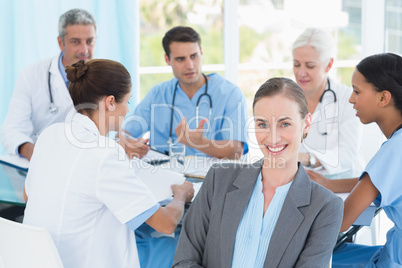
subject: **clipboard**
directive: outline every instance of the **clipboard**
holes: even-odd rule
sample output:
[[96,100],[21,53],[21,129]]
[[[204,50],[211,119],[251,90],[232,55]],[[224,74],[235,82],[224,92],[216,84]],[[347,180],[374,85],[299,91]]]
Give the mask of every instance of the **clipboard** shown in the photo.
[[29,161],[25,158],[15,155],[0,155],[0,163],[4,164],[23,171],[27,172],[29,167]]
[[148,152],[142,159],[144,161],[152,165],[160,165],[162,164],[170,161],[170,157],[165,154],[160,152],[156,150],[151,148]]

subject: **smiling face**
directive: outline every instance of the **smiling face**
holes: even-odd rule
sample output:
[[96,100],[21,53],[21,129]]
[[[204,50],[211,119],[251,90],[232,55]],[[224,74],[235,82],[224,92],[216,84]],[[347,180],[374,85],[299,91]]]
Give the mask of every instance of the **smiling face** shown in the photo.
[[200,79],[202,72],[202,52],[200,47],[197,42],[172,42],[170,45],[170,53],[169,57],[165,54],[165,60],[172,68],[174,76],[178,79],[181,87],[182,87],[184,91],[186,87],[199,89],[203,84],[205,82],[204,79]]
[[271,160],[276,159],[275,163],[284,162],[286,166],[296,164],[298,160],[298,153],[303,134],[308,132],[311,124],[311,116],[309,113],[305,118],[301,118],[299,106],[295,101],[290,99],[282,94],[278,94],[276,95],[262,98],[255,103],[254,107],[255,129],[257,142],[265,158]]
[[293,70],[296,81],[298,85],[302,88],[306,95],[310,95],[324,90],[325,84],[326,86],[327,75],[332,66],[332,58],[329,63],[325,65],[320,58],[320,56],[316,49],[311,46],[303,46],[293,49]]
[[356,116],[358,116],[360,120],[363,124],[367,124],[373,122],[378,122],[378,116],[380,113],[378,110],[378,104],[380,100],[381,96],[380,92],[376,91],[371,83],[367,82],[363,75],[356,69],[353,74],[352,78],[352,82],[353,92],[349,100],[350,103],[353,104],[353,107],[356,111]]

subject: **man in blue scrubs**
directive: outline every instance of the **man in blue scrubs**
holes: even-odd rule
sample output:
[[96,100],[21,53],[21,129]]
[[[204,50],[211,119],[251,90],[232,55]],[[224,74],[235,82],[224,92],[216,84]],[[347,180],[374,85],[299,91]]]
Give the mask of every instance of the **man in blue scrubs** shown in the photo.
[[[133,115],[127,118],[123,126],[125,131],[139,140],[126,139],[123,141],[127,154],[131,157],[135,156],[141,158],[149,151],[149,146],[144,144],[148,141],[141,139],[143,134],[150,131],[149,145],[154,147],[162,153],[169,151],[169,144],[178,142],[186,145],[186,155],[209,156],[219,158],[238,159],[248,151],[246,136],[247,131],[246,122],[248,117],[245,97],[238,87],[225,79],[217,73],[206,75],[202,74],[202,59],[203,53],[199,34],[191,28],[179,26],[171,29],[165,35],[162,41],[166,63],[171,66],[175,78],[154,86],[136,108]],[[135,231],[141,267],[171,267],[180,229],[175,230],[174,237],[161,236],[145,224]]]
[[[123,127],[130,135],[140,139],[145,132],[150,131],[150,137],[149,144],[163,153],[169,151],[169,141],[182,143],[186,145],[186,155],[194,155],[233,159],[239,159],[243,154],[248,152],[245,124],[248,116],[245,97],[238,87],[225,79],[217,73],[206,75],[202,74],[202,54],[201,41],[198,33],[191,28],[178,26],[168,31],[162,41],[165,52],[165,62],[171,66],[175,78],[154,86],[136,108],[134,114],[127,119]],[[134,155],[141,158],[148,152],[149,148],[144,142],[135,144],[134,140],[130,140],[132,146],[126,146],[126,151],[130,156]]]

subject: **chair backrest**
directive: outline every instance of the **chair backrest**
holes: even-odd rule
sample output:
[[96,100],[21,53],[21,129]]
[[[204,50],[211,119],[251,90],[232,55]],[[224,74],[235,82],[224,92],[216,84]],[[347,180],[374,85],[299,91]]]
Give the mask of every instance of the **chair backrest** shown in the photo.
[[31,268],[29,267],[56,268],[63,267],[61,260],[54,243],[49,233],[45,228],[35,227],[11,221],[0,217],[0,268],[4,267],[11,268],[24,267]]

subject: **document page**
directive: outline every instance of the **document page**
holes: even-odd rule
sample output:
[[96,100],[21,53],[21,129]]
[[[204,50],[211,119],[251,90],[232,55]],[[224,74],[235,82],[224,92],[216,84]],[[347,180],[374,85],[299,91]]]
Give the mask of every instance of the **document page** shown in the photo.
[[144,161],[151,164],[160,164],[164,162],[168,162],[170,158],[166,155],[155,150],[152,149],[148,151],[148,153],[141,159]]
[[158,166],[154,166],[149,164],[142,160],[138,159],[134,159],[129,162],[134,169],[135,173],[144,183],[151,191],[158,202],[165,200],[172,197],[173,193],[171,189],[171,184],[183,184],[185,180],[185,176],[183,174]]
[[220,159],[209,157],[191,156],[187,156],[185,159],[185,167],[182,173],[184,173],[187,177],[204,178],[212,165],[217,164],[230,163],[239,162],[237,163],[242,163],[241,161],[237,160],[224,159]]

